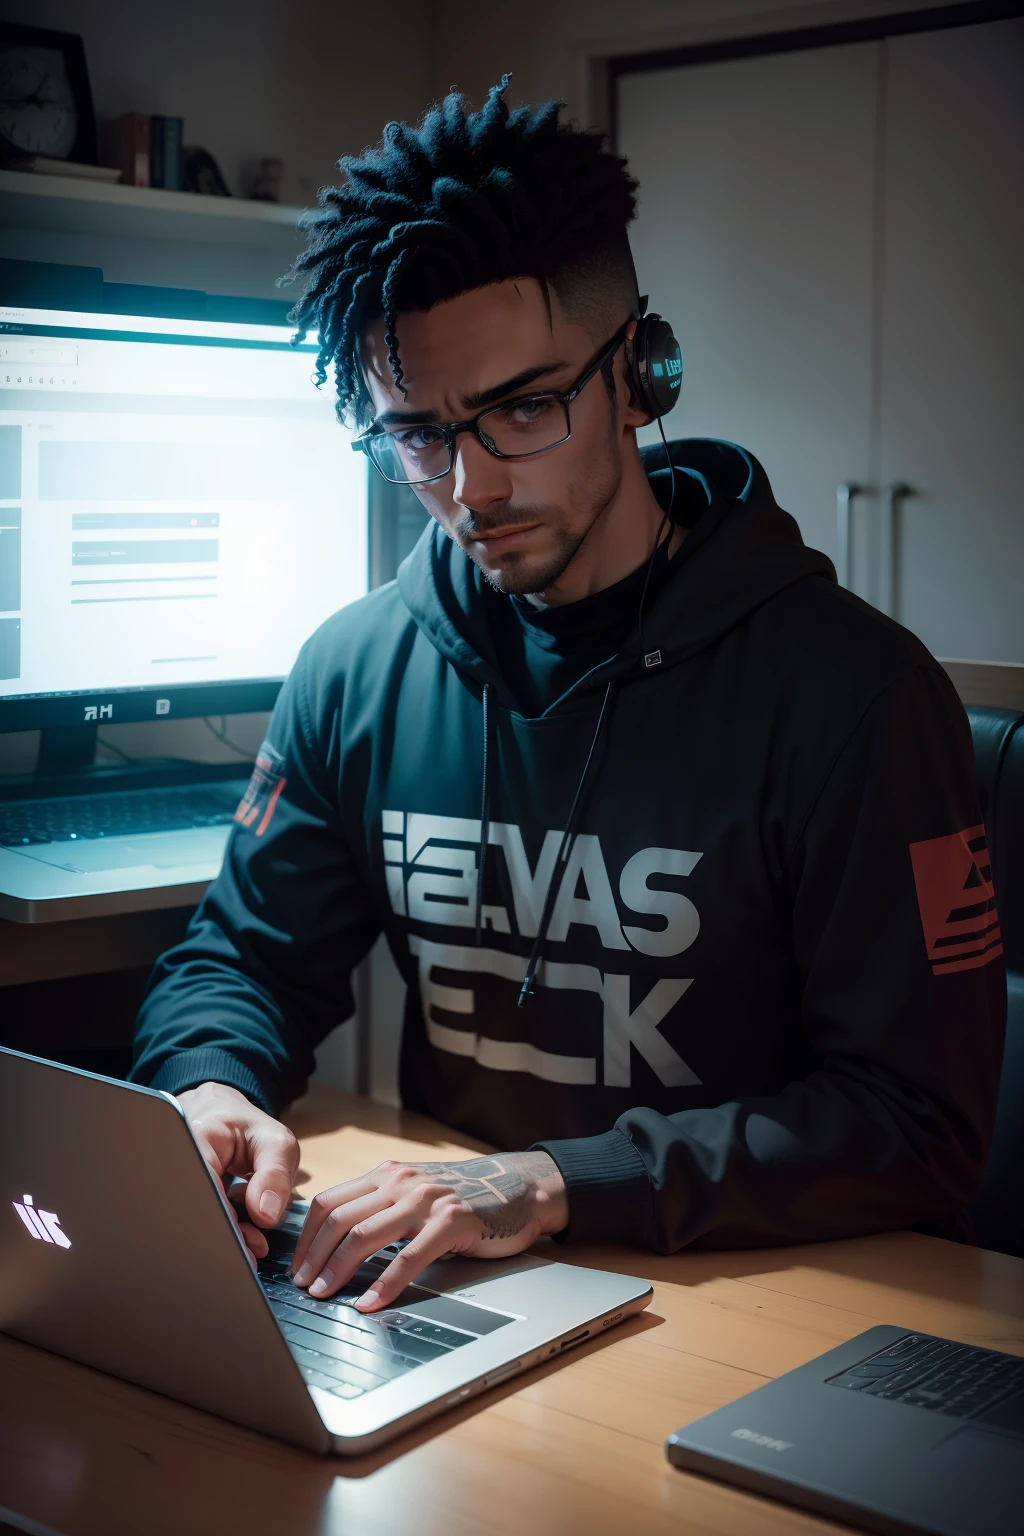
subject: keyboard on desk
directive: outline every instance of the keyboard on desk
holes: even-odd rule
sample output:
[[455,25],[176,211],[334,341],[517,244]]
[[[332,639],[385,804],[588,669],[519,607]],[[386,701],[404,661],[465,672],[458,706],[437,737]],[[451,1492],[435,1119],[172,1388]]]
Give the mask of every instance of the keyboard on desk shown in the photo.
[[1024,1358],[926,1335],[910,1334],[852,1368],[829,1380],[829,1384],[959,1418],[976,1418],[985,1415],[985,1423],[1024,1435]]
[[[287,1256],[269,1257],[258,1264],[260,1279],[272,1310],[307,1385],[319,1387],[343,1399],[354,1399],[424,1364],[442,1358],[479,1337],[478,1333],[447,1326],[397,1306],[371,1316],[357,1311],[352,1303],[379,1277],[382,1267],[394,1254],[383,1249],[379,1263],[370,1262],[333,1298],[320,1302],[295,1286],[289,1277]],[[453,1303],[468,1322],[472,1313],[478,1313],[487,1326],[511,1320],[461,1303]],[[434,1293],[421,1291],[423,1299],[434,1298]],[[405,1295],[418,1289],[410,1286]]]
[[239,800],[237,783],[223,784],[212,783],[155,789],[150,788],[0,804],[0,846],[15,847],[69,840],[90,839],[216,826],[232,822]]

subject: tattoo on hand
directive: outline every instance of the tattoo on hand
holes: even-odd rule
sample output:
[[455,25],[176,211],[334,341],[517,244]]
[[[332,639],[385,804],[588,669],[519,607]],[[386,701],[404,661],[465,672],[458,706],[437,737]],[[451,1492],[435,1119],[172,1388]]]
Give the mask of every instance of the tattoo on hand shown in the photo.
[[530,1199],[536,1185],[556,1169],[549,1154],[538,1151],[477,1158],[457,1163],[433,1162],[414,1165],[431,1181],[449,1188],[472,1209],[483,1225],[485,1238],[506,1238],[516,1235],[526,1227],[534,1213]]

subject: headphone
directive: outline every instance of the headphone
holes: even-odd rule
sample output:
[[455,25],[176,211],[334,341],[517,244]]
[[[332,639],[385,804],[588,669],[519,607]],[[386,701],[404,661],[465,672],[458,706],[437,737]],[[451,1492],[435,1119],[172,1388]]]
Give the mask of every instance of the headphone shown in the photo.
[[635,317],[637,324],[633,339],[626,343],[627,379],[633,403],[643,409],[653,422],[669,412],[677,402],[683,373],[681,349],[669,323],[657,313],[647,313],[648,297],[639,298]]

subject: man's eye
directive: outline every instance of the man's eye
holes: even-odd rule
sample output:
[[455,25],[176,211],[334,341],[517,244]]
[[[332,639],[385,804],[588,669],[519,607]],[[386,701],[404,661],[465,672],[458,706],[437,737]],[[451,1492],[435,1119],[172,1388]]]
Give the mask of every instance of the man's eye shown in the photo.
[[434,447],[443,440],[443,435],[435,428],[422,426],[390,433],[399,447],[408,451],[423,451]]
[[554,407],[554,402],[548,397],[535,397],[529,399],[513,402],[506,409],[505,419],[511,426],[532,426],[542,420]]

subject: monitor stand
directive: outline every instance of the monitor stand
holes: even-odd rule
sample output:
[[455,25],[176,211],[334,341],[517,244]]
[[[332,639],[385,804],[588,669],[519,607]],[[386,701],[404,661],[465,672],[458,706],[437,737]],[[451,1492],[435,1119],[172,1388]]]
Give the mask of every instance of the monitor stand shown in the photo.
[[85,724],[62,727],[49,727],[41,730],[35,773],[41,776],[53,777],[89,772],[94,768],[98,733],[98,724]]

